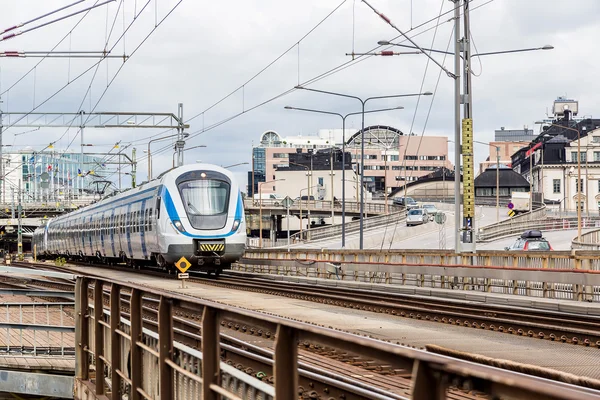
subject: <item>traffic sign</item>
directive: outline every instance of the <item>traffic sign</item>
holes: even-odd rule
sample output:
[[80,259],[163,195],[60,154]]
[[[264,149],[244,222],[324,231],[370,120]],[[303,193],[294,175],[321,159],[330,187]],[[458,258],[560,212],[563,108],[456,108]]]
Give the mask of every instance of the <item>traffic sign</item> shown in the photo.
[[191,264],[186,258],[182,256],[175,264],[175,266],[182,272],[180,273],[184,273],[190,268]]
[[294,203],[294,201],[288,196],[287,196],[283,199],[282,203],[283,207],[287,208],[291,207]]
[[509,210],[508,213],[509,217],[514,217],[516,214],[516,212],[512,210]]
[[187,279],[189,278],[189,274],[187,273],[181,273],[179,274],[178,275],[178,279]]
[[514,208],[514,204],[511,202],[509,202],[507,206],[509,209],[510,210],[512,210]]

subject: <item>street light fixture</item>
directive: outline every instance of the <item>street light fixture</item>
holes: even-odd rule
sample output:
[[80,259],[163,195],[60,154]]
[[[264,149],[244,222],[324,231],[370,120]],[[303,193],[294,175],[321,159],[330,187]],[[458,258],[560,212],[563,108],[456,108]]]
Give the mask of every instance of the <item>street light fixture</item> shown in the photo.
[[285,181],[285,179],[274,179],[276,180],[272,180],[264,182],[260,182],[259,185],[259,202],[260,200],[259,207],[259,247],[262,248],[262,195],[262,185],[278,181]]
[[234,167],[242,165],[247,165],[250,163],[248,162],[241,162],[243,163],[238,163],[230,165],[224,167],[222,168],[226,168],[225,169]]
[[[561,125],[546,122],[542,121],[536,121],[535,124],[544,124],[560,128],[577,132],[577,172],[578,176],[576,185],[577,195],[577,209],[578,231],[578,241],[581,241],[582,222],[581,219],[581,183],[582,185],[581,176],[581,144],[580,142],[581,138],[579,129],[577,129]],[[533,180],[533,176],[531,174],[531,180]],[[532,172],[530,169],[530,175]],[[586,197],[586,203],[588,200]],[[586,158],[587,160],[587,153]]]
[[[551,50],[555,47],[551,45],[545,45],[540,47],[520,49],[509,50],[490,52],[472,54],[470,57],[474,57],[492,55],[512,53],[525,52],[543,50]],[[381,46],[394,46],[413,49],[417,49],[417,47],[409,45],[395,43],[385,40],[381,40],[376,43]],[[450,52],[427,48],[420,48],[423,50],[435,53],[438,53],[450,55],[454,55],[454,53]],[[394,55],[385,53],[387,54],[380,54],[383,55]]]
[[410,94],[405,94],[381,96],[375,96],[364,99],[356,96],[327,91],[308,88],[298,85],[295,88],[314,92],[342,97],[355,99],[360,101],[362,107],[361,116],[361,161],[361,175],[360,208],[359,248],[363,250],[364,232],[364,127],[365,129],[364,122],[365,106],[367,102],[371,100],[395,98],[428,95],[432,95],[433,93],[429,92]]
[[[345,189],[345,165],[346,167],[345,158],[345,146],[346,142],[345,133],[345,126],[346,118],[350,116],[363,114],[363,112],[355,112],[344,115],[339,113],[305,108],[300,108],[289,106],[283,107],[288,110],[293,110],[309,112],[339,116],[342,120],[342,248],[345,248],[345,210],[346,206],[345,197],[346,192]],[[364,114],[405,109],[401,106],[388,108],[365,111]],[[357,192],[358,190],[358,184],[357,186]]]

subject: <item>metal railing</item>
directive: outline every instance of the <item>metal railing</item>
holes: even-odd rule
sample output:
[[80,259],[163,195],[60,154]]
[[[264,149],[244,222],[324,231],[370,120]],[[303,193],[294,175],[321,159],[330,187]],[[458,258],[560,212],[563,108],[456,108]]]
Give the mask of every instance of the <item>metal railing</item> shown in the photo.
[[[548,218],[537,220],[533,219],[511,222],[504,225],[478,232],[478,237],[480,241],[484,241],[491,240],[507,236],[522,234],[524,231],[532,229],[545,231],[558,230],[564,230],[577,229],[578,223],[576,216],[566,218]],[[590,218],[582,218],[582,228],[585,229],[600,227],[600,218],[596,217]]]
[[[315,228],[296,233],[290,236],[292,243],[297,243],[301,241],[320,240],[342,235],[342,224],[337,224],[337,225]],[[379,215],[370,217],[363,219],[364,230],[366,230],[389,224],[394,224],[406,220],[406,212],[405,210],[383,215]],[[353,221],[345,223],[345,230],[346,234],[358,232],[360,228],[360,221]]]
[[[298,343],[307,343],[336,349],[383,363],[391,369],[404,369],[412,378],[411,394],[413,399],[448,398],[447,391],[450,385],[463,388],[476,388],[495,397],[509,396],[516,399],[569,399],[586,397],[587,389],[438,355],[326,328],[152,288],[124,282],[79,277],[76,284],[77,302],[76,393],[86,391],[97,396],[111,394],[111,399],[121,399],[126,393],[131,400],[160,398],[165,399],[295,399],[298,395]],[[258,325],[275,333],[273,363],[274,386],[270,386],[220,361],[219,328],[225,320],[237,323]],[[174,326],[173,315],[178,311],[184,312],[191,318],[201,318],[200,352],[174,341]],[[159,299],[157,333],[144,329],[142,325],[142,296]],[[130,321],[121,310],[121,290],[130,292]],[[102,292],[110,286],[110,308],[105,311]],[[93,307],[88,303],[90,282],[92,283]]]
[[533,211],[518,215],[512,218],[485,226],[478,229],[478,240],[483,241],[523,232],[531,222],[538,222],[546,218],[546,207],[545,206]]
[[295,260],[267,259],[245,259],[232,268],[237,271],[273,275],[334,280],[342,285],[346,282],[360,282],[372,284],[386,284],[385,290],[391,290],[394,285],[403,286],[403,293],[410,288],[426,288],[460,290],[476,292],[593,302],[600,302],[600,274],[586,274],[584,270],[570,271],[563,269],[541,269],[536,264],[529,267],[481,267],[465,265],[439,264],[426,264],[422,265],[412,264],[404,265],[393,263],[367,262],[333,262],[299,258]]
[[[331,211],[331,200],[295,200],[293,205],[290,207],[290,211],[296,212],[302,210],[303,213],[308,213],[308,210],[313,211]],[[244,204],[245,208],[255,210],[260,208],[262,203],[263,210],[278,208],[285,210],[282,204],[282,200],[272,199],[259,200],[245,199]],[[369,202],[364,202],[364,212],[367,214],[381,214],[386,212],[385,204]],[[349,213],[360,213],[360,202],[352,201],[345,201],[345,211]],[[403,207],[395,205],[390,201],[388,205],[388,211],[391,213],[401,211]],[[334,211],[341,212],[342,208],[342,203],[339,199],[334,202]]]
[[[572,240],[571,249],[576,250],[600,250],[600,229],[596,229],[586,233],[583,233],[580,238],[576,237]],[[600,226],[600,221],[599,223],[595,226]]]

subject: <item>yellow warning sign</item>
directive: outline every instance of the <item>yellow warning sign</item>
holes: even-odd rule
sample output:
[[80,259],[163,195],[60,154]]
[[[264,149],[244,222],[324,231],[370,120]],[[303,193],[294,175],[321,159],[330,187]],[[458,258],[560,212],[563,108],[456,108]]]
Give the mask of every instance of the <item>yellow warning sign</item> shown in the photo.
[[508,214],[510,217],[514,217],[516,214],[516,212],[512,210],[510,210],[509,209]]
[[184,273],[190,268],[191,264],[186,258],[182,256],[175,264],[175,266],[182,272],[180,273]]

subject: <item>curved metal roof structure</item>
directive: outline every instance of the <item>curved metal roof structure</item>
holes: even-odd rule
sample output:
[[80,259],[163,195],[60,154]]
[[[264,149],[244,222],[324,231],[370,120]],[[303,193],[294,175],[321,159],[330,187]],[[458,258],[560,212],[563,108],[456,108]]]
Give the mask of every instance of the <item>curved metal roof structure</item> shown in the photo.
[[[377,125],[364,127],[364,134],[365,148],[382,148],[399,149],[399,138],[403,133],[403,132],[391,126]],[[347,145],[352,146],[361,146],[362,130],[358,130],[347,142]]]

